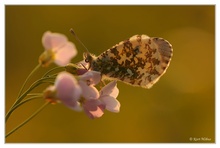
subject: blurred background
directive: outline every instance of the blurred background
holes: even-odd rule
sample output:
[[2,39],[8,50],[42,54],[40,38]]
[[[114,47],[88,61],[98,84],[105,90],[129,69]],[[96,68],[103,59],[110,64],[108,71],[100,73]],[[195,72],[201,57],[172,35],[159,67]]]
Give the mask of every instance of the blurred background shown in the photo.
[[[44,50],[41,42],[41,38],[44,32],[48,30],[64,34],[68,37],[70,41],[74,42],[78,50],[78,55],[72,61],[73,63],[82,60],[82,55],[85,50],[68,31],[73,28],[81,40],[92,53],[98,55],[119,42],[136,34],[146,34],[152,37],[161,37],[169,41],[172,45],[174,50],[174,54],[169,68],[164,76],[150,89],[134,87],[118,82],[118,87],[120,91],[118,98],[121,104],[121,109],[120,113],[113,113],[106,111],[103,117],[93,120],[89,119],[83,112],[79,113],[71,110],[61,104],[51,105],[47,107],[38,115],[27,124],[6,139],[7,143],[46,143],[50,142],[57,143],[97,143],[112,142],[116,143],[120,142],[127,143],[131,142],[150,143],[168,143],[215,142],[215,6],[122,6],[23,6],[5,5],[6,25],[6,105],[6,113],[15,100],[21,86],[28,75],[38,63],[38,57]],[[46,101],[39,99],[26,104],[19,108],[12,115],[5,128],[7,133],[27,118]],[[46,69],[41,68],[31,80],[35,80],[56,65],[53,65]],[[46,86],[42,86],[34,92],[42,92]],[[191,137],[201,140],[190,140]],[[200,138],[202,138],[209,138],[206,140]]]

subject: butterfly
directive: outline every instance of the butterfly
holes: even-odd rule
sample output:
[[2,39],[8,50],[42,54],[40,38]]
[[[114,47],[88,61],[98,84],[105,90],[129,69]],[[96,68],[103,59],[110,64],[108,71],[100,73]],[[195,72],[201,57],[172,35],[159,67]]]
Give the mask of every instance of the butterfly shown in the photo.
[[150,37],[146,35],[134,35],[128,39],[120,42],[111,48],[105,51],[98,56],[96,56],[87,51],[84,54],[84,61],[78,62],[80,63],[74,64],[70,63],[65,67],[67,71],[73,74],[81,75],[89,70],[100,72],[102,76],[102,79],[105,79],[121,81],[127,84],[134,86],[139,86],[145,88],[151,88],[160,78],[166,71],[169,66],[173,53],[172,45],[166,40],[162,38],[154,37]]
[[118,80],[133,86],[139,86],[145,88],[151,88],[160,78],[166,71],[169,66],[173,53],[172,45],[167,41],[162,38],[152,37],[145,35],[134,35],[128,39],[121,42],[110,48],[102,53],[98,56],[96,56],[88,52],[84,53],[84,61],[89,64],[88,69],[91,70],[100,72],[102,76],[106,79],[114,80]]

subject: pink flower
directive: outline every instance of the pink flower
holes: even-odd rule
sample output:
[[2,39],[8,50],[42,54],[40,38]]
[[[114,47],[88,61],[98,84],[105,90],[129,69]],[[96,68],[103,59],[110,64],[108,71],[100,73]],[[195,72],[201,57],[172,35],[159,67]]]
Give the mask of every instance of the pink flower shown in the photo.
[[92,100],[87,100],[83,103],[82,107],[83,106],[84,111],[88,117],[92,119],[96,118],[100,118],[104,113],[104,108],[105,108],[104,104],[101,103],[100,100],[96,99],[90,99]]
[[87,85],[89,84],[85,81],[81,80],[79,80],[79,84],[82,90],[82,94],[83,98],[85,98],[87,100],[94,99],[98,99],[99,97],[99,93],[97,89],[92,85]]
[[[117,84],[116,81],[112,81],[114,82],[111,82],[101,89],[100,93],[94,93],[97,95],[91,95],[88,97],[86,96],[82,106],[87,116],[93,119],[101,117],[104,113],[104,109],[106,109],[112,112],[119,112],[120,108],[120,104],[118,100],[116,99],[117,95],[118,97],[119,91],[116,85]],[[91,87],[87,85],[83,85],[85,86],[81,86],[83,91],[89,88],[85,88],[87,87]],[[91,92],[87,91],[87,92],[91,93],[92,91],[97,92],[94,87],[94,90],[91,90]],[[100,95],[99,96],[99,97],[96,96]]]
[[[79,101],[80,97],[82,93],[81,87],[78,85],[77,81],[70,73],[66,72],[61,72],[57,77],[55,81],[55,85],[53,86],[48,87],[46,91],[47,93],[47,96],[50,96],[45,98],[48,98],[56,101],[57,100],[61,102],[68,107],[74,110],[78,110],[77,111],[81,110],[80,104]],[[49,93],[47,92],[51,92],[52,93]],[[52,94],[53,95],[48,95],[50,94]]]
[[109,110],[107,111],[115,112],[119,112],[120,110],[120,102],[116,99],[119,93],[119,90],[118,90],[116,81],[113,81],[109,83],[100,90],[100,98],[99,98],[104,105],[105,105],[105,109]]
[[45,32],[42,38],[42,43],[45,49],[45,52],[44,52],[40,55],[39,60],[40,64],[44,67],[46,67],[53,62],[60,66],[64,66],[70,62],[71,58],[74,58],[72,57],[76,56],[77,52],[75,45],[73,43],[69,42],[65,35],[57,33],[51,33],[50,31],[46,31],[48,32]]
[[82,103],[82,106],[86,115],[92,119],[101,117],[104,114],[103,109],[104,111],[104,107],[103,105],[98,98],[99,98],[99,94],[98,90],[93,86],[98,83],[99,83],[101,79],[101,75],[99,72],[93,71],[89,71],[84,74],[80,76],[79,85],[81,86],[82,90],[82,95],[84,99]]
[[94,85],[98,84],[101,80],[101,73],[96,71],[89,71],[80,76],[80,80],[86,81],[88,84],[89,85]]
[[84,74],[80,76],[78,76],[78,82],[73,75],[67,72],[63,72],[58,75],[55,81],[55,85],[53,86],[48,87],[44,94],[45,94],[45,98],[51,102],[52,103],[61,102],[66,106],[74,110],[79,111],[83,109],[87,116],[91,118],[92,119],[96,118],[100,118],[104,113],[105,109],[112,112],[119,112],[120,108],[120,104],[118,100],[116,99],[119,93],[119,90],[118,90],[116,81],[110,82],[99,91],[97,89],[94,85],[98,84],[101,80],[101,77],[100,72],[93,71],[89,71]]

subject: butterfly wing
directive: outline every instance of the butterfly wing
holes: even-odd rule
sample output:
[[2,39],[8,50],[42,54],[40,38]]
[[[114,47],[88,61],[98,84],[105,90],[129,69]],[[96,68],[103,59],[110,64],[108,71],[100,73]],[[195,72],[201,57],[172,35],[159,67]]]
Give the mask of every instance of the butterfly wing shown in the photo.
[[145,35],[135,35],[128,39],[117,44],[111,48],[101,54],[95,59],[91,62],[91,70],[98,71],[108,78],[115,79],[119,80],[131,85],[136,86],[140,86],[145,88],[149,88],[158,81],[161,76],[165,73],[169,65],[172,56],[173,50],[171,44],[167,41],[161,38],[152,37],[152,38]]

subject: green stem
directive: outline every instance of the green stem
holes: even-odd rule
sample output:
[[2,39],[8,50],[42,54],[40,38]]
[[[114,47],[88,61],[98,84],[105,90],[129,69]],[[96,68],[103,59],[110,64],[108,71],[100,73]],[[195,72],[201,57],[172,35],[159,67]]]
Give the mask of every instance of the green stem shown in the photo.
[[65,68],[63,67],[56,67],[46,72],[42,77],[46,77],[49,73],[58,69]]
[[41,96],[42,98],[42,93],[31,93],[27,94],[27,96]]
[[50,83],[52,83],[47,81],[45,82],[44,81],[51,78],[42,78],[36,81],[30,86],[28,90],[18,97],[14,104],[12,106],[9,110],[7,114],[6,113],[6,117],[5,121],[6,123],[12,113],[11,111],[14,107],[15,106],[21,102],[24,97],[26,97],[27,94],[39,85],[43,83]]
[[15,105],[20,102],[21,102],[24,97],[31,91],[39,85],[43,83],[51,83],[53,82],[46,81],[44,80],[53,79],[55,78],[51,77],[49,78],[42,78],[36,81],[30,86],[28,90],[21,95],[20,94],[20,98],[19,96],[18,99],[16,101]]
[[6,138],[20,128],[27,123],[39,113],[41,112],[39,111],[41,111],[50,103],[48,102],[47,102],[42,106],[35,112],[27,119],[22,123],[15,128],[13,130],[6,134],[5,138]]
[[17,98],[20,96],[27,82],[33,74],[35,72],[36,72],[41,65],[42,64],[38,64],[31,72],[26,79],[20,90],[18,94],[18,97]]
[[38,98],[42,96],[33,96],[23,101],[12,107],[8,113],[7,112],[5,119],[6,117],[6,121],[7,121],[9,117],[15,109],[22,105],[23,104],[30,101]]
[[21,88],[18,94],[18,96],[16,100],[9,110],[9,111],[6,115],[7,119],[6,117],[6,122],[9,117],[11,113],[9,115],[9,113],[13,108],[13,107],[19,103],[21,101],[19,99],[24,88],[27,82],[33,74],[33,73],[37,71],[37,69],[42,65],[38,64],[31,72],[26,79]]

